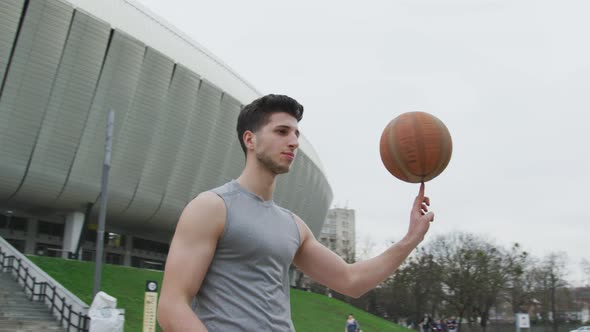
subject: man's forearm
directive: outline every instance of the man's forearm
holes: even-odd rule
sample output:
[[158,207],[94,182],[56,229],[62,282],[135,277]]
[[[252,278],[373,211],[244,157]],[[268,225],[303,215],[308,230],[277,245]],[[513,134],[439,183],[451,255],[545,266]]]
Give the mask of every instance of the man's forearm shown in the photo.
[[420,241],[406,237],[393,245],[380,255],[368,260],[355,263],[350,265],[351,281],[350,290],[348,295],[355,297],[359,297],[368,291],[372,289],[382,282],[395,272],[402,263],[416,247]]

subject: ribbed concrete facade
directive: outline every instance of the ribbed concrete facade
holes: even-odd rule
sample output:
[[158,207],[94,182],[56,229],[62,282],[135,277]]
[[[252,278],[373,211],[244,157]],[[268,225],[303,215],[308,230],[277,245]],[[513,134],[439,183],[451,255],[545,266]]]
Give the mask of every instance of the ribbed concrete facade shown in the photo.
[[[96,203],[91,219],[96,217],[104,153],[106,118],[110,108],[115,111],[112,165],[109,181],[107,227],[132,233],[152,234],[151,238],[169,239],[183,207],[200,192],[219,185],[239,175],[244,159],[235,130],[237,116],[242,106],[260,95],[245,81],[212,55],[163,22],[156,19],[134,2],[122,0],[86,1],[36,0],[2,0],[0,7],[0,209],[38,215],[66,215],[73,212],[84,212],[88,203]],[[332,193],[318,158],[308,142],[303,138],[300,151],[290,173],[279,178],[275,198],[277,203],[293,211],[306,220],[314,233],[318,234],[332,199]]]

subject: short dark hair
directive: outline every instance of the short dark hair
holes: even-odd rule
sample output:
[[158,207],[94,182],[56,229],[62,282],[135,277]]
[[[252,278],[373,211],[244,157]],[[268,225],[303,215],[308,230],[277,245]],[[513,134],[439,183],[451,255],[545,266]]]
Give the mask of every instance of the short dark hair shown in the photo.
[[291,97],[283,95],[270,94],[259,98],[244,107],[240,112],[237,123],[237,133],[240,144],[245,154],[246,152],[246,147],[243,141],[243,133],[248,130],[254,132],[255,132],[266,124],[267,124],[271,114],[279,112],[284,112],[289,114],[296,118],[298,122],[301,121],[303,115],[304,107]]

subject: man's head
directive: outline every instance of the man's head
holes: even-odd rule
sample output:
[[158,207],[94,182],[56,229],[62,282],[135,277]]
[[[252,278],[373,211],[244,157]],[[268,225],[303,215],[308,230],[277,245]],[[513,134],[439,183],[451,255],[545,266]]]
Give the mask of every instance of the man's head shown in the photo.
[[298,143],[299,132],[298,123],[302,118],[304,108],[295,100],[287,96],[271,94],[255,100],[243,108],[238,117],[237,128],[238,139],[247,158],[255,157],[259,162],[274,173],[279,174],[287,172],[294,158]]
[[354,319],[354,317],[352,313],[351,312],[348,316],[349,321],[350,320]]

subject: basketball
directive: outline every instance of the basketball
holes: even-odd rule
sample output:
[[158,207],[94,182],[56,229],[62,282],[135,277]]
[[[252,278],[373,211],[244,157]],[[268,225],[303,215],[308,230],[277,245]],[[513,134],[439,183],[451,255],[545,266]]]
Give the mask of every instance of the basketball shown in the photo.
[[391,121],[384,129],[380,141],[380,153],[383,164],[390,173],[400,180],[412,183],[426,182],[438,176],[447,166],[450,160],[452,152],[452,141],[449,131],[442,121],[430,114],[423,112],[409,112],[400,115]]

